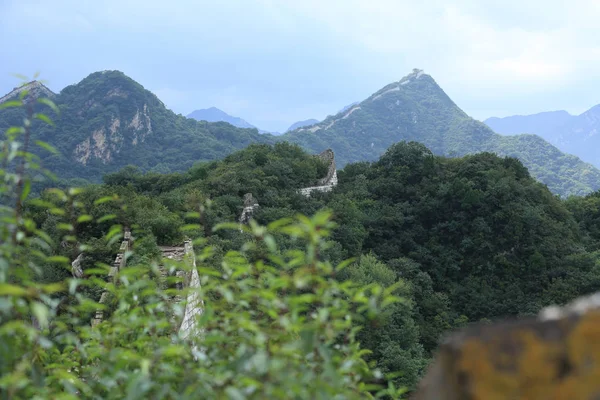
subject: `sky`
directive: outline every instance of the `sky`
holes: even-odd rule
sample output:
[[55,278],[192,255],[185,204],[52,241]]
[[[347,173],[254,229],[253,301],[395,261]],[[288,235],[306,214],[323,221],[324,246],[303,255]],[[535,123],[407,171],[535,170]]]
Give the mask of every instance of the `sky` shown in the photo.
[[262,129],[281,132],[298,120],[324,117],[353,102],[362,100],[384,86],[400,79],[416,67],[428,73],[465,112],[477,119],[563,109],[577,115],[600,102],[600,37],[597,26],[600,19],[600,1],[594,0],[483,0],[210,0],[0,0],[0,95],[21,83],[13,74],[32,76],[36,73],[56,92],[98,70],[120,70],[153,92],[173,111],[186,115],[196,109],[215,106]]

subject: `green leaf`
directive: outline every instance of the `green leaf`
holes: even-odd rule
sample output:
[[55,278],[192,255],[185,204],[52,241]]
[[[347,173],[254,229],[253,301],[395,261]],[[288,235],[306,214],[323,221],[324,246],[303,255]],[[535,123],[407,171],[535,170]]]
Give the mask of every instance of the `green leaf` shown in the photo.
[[13,100],[11,101],[7,101],[0,104],[0,110],[9,108],[20,107],[23,105],[23,102],[18,100]]
[[18,73],[12,73],[11,75],[24,82],[21,86],[24,86],[29,80],[30,79],[26,76]]
[[93,219],[94,218],[90,215],[82,215],[77,218],[77,222],[79,223],[92,221]]
[[48,124],[52,126],[54,126],[54,122],[47,116],[45,114],[37,113],[35,114],[34,114],[33,118],[35,118],[47,123]]
[[74,197],[84,192],[86,190],[83,188],[69,188],[68,192],[70,196]]
[[47,258],[47,261],[50,262],[65,263],[69,263],[69,259],[67,257],[58,255],[54,255],[56,256],[51,256]]
[[119,198],[115,195],[111,196],[106,196],[101,198],[94,201],[94,205],[98,205],[111,201],[117,200]]
[[51,145],[47,143],[42,141],[36,140],[35,143],[39,146],[50,152],[54,154],[58,154],[59,152]]
[[24,183],[23,190],[21,194],[21,201],[23,201],[26,199],[30,192],[31,188],[31,181],[28,179],[26,179]]
[[67,231],[73,231],[74,229],[73,225],[68,223],[59,223],[55,226],[57,226],[57,229]]
[[9,136],[15,135],[14,136],[14,137],[25,132],[25,129],[22,127],[12,126],[14,127],[9,127],[6,131],[6,135]]
[[0,283],[0,296],[6,296],[25,297],[29,295],[29,293],[25,288],[18,286],[5,283]]
[[44,104],[48,106],[57,114],[61,113],[59,109],[53,101],[47,98],[38,98],[37,101],[42,104]]
[[109,214],[99,218],[96,222],[98,223],[102,223],[117,218],[117,215],[115,214]]

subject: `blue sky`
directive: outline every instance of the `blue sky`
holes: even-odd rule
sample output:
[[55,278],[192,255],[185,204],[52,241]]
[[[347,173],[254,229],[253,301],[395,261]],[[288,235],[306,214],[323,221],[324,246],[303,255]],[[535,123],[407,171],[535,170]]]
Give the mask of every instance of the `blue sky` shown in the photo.
[[30,76],[39,70],[51,89],[58,91],[98,70],[119,69],[156,94],[175,112],[187,114],[195,109],[215,106],[266,130],[283,131],[294,121],[312,118],[320,119],[357,100],[362,100],[386,84],[400,79],[416,67],[432,75],[453,100],[469,114],[478,119],[559,109],[580,113],[600,102],[600,37],[597,26],[600,16],[600,2],[592,0],[553,1],[435,0],[422,1],[384,0],[215,0],[211,1],[195,0],[0,0],[0,94],[6,93],[20,82],[10,74],[19,73]]

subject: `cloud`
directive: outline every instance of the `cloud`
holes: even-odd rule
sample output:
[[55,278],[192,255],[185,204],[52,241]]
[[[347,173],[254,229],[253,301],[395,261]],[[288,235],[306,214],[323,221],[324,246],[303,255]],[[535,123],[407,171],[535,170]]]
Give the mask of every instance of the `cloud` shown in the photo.
[[[162,0],[107,0],[100,2],[83,2],[79,0],[2,0],[0,4],[0,46],[13,63],[0,66],[0,73],[28,70],[30,64],[53,75],[44,77],[60,84],[72,83],[95,70],[119,68],[156,92],[166,104],[181,113],[213,105],[273,130],[282,130],[296,120],[323,116],[346,104],[366,97],[391,81],[397,81],[415,66],[429,72],[462,108],[480,118],[492,110],[505,114],[560,108],[575,110],[598,103],[595,93],[600,90],[600,40],[597,34],[597,22],[600,18],[600,3],[595,0],[581,0],[570,3],[559,0],[467,0],[418,2],[413,0],[313,0],[291,1],[265,0],[232,0],[221,2],[202,0],[179,0],[175,3]],[[11,86],[0,81],[0,89]]]

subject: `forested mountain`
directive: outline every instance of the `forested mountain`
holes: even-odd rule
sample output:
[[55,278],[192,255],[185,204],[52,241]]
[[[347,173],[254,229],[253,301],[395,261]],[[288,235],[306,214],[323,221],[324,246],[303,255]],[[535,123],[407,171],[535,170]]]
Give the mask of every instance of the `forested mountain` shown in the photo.
[[512,135],[522,133],[529,133],[539,135],[564,152],[574,155],[600,168],[600,154],[597,150],[600,146],[600,105],[596,105],[587,111],[577,116],[571,115],[565,111],[548,112],[524,116],[513,116],[502,118],[488,118],[485,123],[500,134]]
[[215,107],[211,107],[207,109],[202,109],[196,110],[186,116],[190,118],[200,121],[217,122],[221,121],[223,122],[227,122],[234,126],[241,128],[253,128],[258,129],[253,125],[241,118],[232,116],[221,110]]
[[[139,170],[128,168],[105,177],[105,184],[92,186],[79,198],[83,208],[92,210],[89,222],[78,223],[75,234],[91,245],[83,266],[93,268],[93,260],[111,253],[98,239],[116,223],[132,227],[138,239],[138,251],[152,253],[156,246],[178,244],[185,236],[202,237],[220,254],[239,248],[248,237],[244,232],[213,230],[219,223],[238,220],[243,208],[243,194],[252,193],[260,205],[254,215],[255,221],[265,224],[300,213],[310,216],[322,208],[331,209],[337,226],[320,256],[334,265],[350,257],[357,257],[355,262],[338,274],[338,280],[349,278],[358,283],[399,284],[398,292],[406,301],[395,306],[378,324],[364,327],[359,336],[362,345],[374,352],[369,358],[385,371],[403,371],[397,383],[413,387],[444,333],[469,322],[536,313],[544,305],[565,302],[579,295],[593,291],[600,285],[598,254],[600,236],[595,226],[600,214],[599,195],[561,200],[533,178],[519,160],[484,153],[457,158],[436,157],[423,144],[402,142],[391,146],[378,161],[348,164],[339,174],[339,184],[329,193],[313,192],[309,198],[299,193],[298,188],[312,184],[325,174],[327,166],[298,147],[285,143],[273,145],[252,145],[219,161],[199,163],[186,172],[170,174],[141,174]],[[36,202],[27,208],[39,226],[48,230],[63,217],[37,211]],[[302,243],[295,239],[276,236],[279,251],[294,249]],[[250,246],[247,258],[264,260],[263,248]],[[93,201],[115,195],[121,201],[98,204]],[[211,258],[202,265],[221,270],[222,266]],[[55,240],[57,254],[67,254],[59,240]],[[194,226],[194,211],[203,225]],[[105,214],[113,215],[112,221],[100,219]],[[42,198],[50,202],[53,193],[47,193]]]
[[303,127],[313,125],[319,122],[318,120],[314,119],[306,119],[308,120],[299,121],[292,124],[285,132],[290,131]]
[[533,135],[510,137],[498,135],[484,124],[469,117],[450,99],[431,77],[418,69],[398,82],[387,85],[365,100],[309,128],[301,128],[285,134],[282,139],[292,141],[312,151],[329,147],[334,150],[338,158],[338,165],[364,160],[376,160],[392,144],[402,140],[417,141],[424,144],[438,155],[458,156],[486,151],[520,159],[536,178],[547,185],[553,192],[563,195],[588,193],[600,187],[600,171],[594,167],[581,161],[577,157],[565,154],[541,138]]
[[[65,88],[52,99],[60,109],[60,115],[54,115],[49,109],[45,110],[55,123],[56,127],[34,124],[35,139],[51,143],[60,154],[50,154],[42,149],[38,152],[43,158],[42,165],[63,178],[83,178],[93,181],[99,181],[102,175],[131,164],[145,171],[167,172],[184,170],[190,167],[197,161],[219,159],[251,143],[272,141],[271,135],[260,135],[256,129],[241,129],[224,122],[201,122],[173,113],[153,94],[119,71],[105,71],[91,74],[80,82]],[[23,109],[8,108],[0,111],[0,131],[21,123],[23,118]]]
[[[62,112],[55,117],[56,127],[34,126],[35,137],[56,146],[60,154],[49,155],[42,151],[43,165],[63,178],[84,178],[96,182],[104,175],[128,165],[136,165],[144,171],[168,172],[185,170],[198,161],[219,159],[252,143],[273,143],[277,141],[291,141],[314,153],[330,148],[336,153],[337,165],[342,168],[348,162],[375,160],[392,144],[402,140],[419,141],[438,155],[457,156],[485,151],[516,157],[522,161],[532,174],[557,194],[564,195],[588,193],[600,187],[600,171],[574,156],[566,155],[539,137],[531,135],[509,137],[496,134],[484,124],[471,118],[458,108],[429,75],[416,70],[400,81],[386,86],[364,101],[309,127],[299,128],[277,137],[260,133],[255,129],[242,129],[225,122],[198,121],[178,115],[167,109],[157,97],[121,72],[107,71],[94,73],[76,85],[68,86],[53,98]],[[23,110],[18,109],[0,110],[0,130],[21,122]]]

